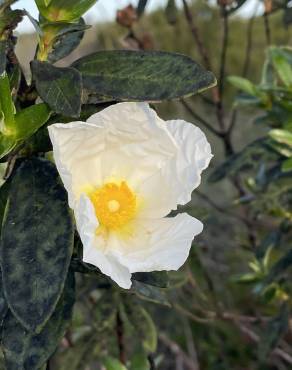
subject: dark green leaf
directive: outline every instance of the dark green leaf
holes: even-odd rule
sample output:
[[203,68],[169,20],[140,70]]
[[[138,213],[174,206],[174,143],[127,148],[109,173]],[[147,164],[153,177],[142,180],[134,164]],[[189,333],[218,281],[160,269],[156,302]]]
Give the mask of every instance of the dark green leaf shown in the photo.
[[163,288],[167,288],[169,284],[168,274],[165,270],[160,272],[147,272],[134,273],[132,276],[133,279],[140,282],[144,283],[144,284],[158,287]]
[[135,292],[140,298],[156,303],[158,303],[166,306],[170,306],[170,304],[166,298],[165,294],[162,289],[159,288],[154,286],[148,285],[138,281],[134,280],[133,280],[132,284],[131,291]]
[[85,25],[84,19],[80,19],[79,23],[66,25],[58,34],[54,42],[53,49],[48,56],[48,62],[54,63],[70,54],[80,43],[84,35],[85,30],[89,27]]
[[279,261],[274,264],[270,271],[268,276],[265,281],[265,284],[269,284],[273,281],[277,280],[283,276],[292,265],[292,249],[290,249]]
[[59,300],[55,310],[48,322],[39,334],[35,334],[24,329],[10,311],[4,321],[3,338],[3,345],[6,365],[8,369],[39,370],[53,354],[64,335],[71,319],[73,306],[75,298],[75,282],[73,273],[69,272],[64,289],[64,291]]
[[31,64],[32,71],[37,90],[40,96],[51,108],[54,112],[73,117],[79,117],[81,108],[81,77],[77,70],[73,68],[59,68],[54,66],[47,62],[42,62],[34,60]]
[[79,70],[82,76],[84,89],[90,92],[97,93],[116,100],[149,101],[159,101],[169,99],[174,99],[192,95],[200,92],[215,85],[216,81],[214,75],[206,70],[187,56],[173,53],[163,52],[149,52],[139,51],[121,50],[119,51],[103,51],[92,54],[80,59],[73,64],[73,67]]
[[275,318],[268,322],[265,329],[262,333],[259,343],[259,356],[262,361],[266,361],[267,357],[272,350],[276,347],[279,341],[288,329],[289,317],[289,308],[287,304],[283,304],[280,311],[279,315],[275,317]]
[[74,232],[72,216],[67,204],[67,194],[62,185],[56,169],[52,163],[41,159],[27,159],[19,166],[11,182],[7,206],[3,223],[2,234],[1,263],[5,293],[10,309],[27,330],[37,331],[41,329],[49,318],[54,310],[63,288],[72,253]]
[[13,10],[9,7],[11,3],[11,0],[10,3],[2,4],[5,9],[5,11],[1,10],[0,25],[0,37],[3,39],[7,38],[7,35],[4,34],[8,27],[10,31],[11,31],[17,27],[18,23],[22,21],[23,15],[23,11],[18,9],[14,10]]
[[137,333],[137,337],[141,342],[145,351],[148,353],[152,353],[156,351],[157,345],[157,333],[155,325],[151,317],[147,311],[143,307],[132,302],[126,302],[124,308],[127,316],[130,322],[134,327]]

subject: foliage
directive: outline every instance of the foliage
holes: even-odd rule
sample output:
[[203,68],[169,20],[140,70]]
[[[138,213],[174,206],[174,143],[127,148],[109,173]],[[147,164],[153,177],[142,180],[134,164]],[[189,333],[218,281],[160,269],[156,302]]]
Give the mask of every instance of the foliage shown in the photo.
[[[168,275],[163,272],[135,274],[133,287],[130,292],[125,293],[99,272],[97,268],[82,261],[82,247],[67,199],[67,195],[52,159],[47,130],[48,125],[55,122],[69,122],[75,118],[81,120],[111,104],[121,101],[160,101],[180,98],[201,92],[215,85],[216,80],[213,74],[188,57],[168,52],[122,51],[100,51],[78,59],[68,67],[55,66],[55,62],[66,56],[78,46],[87,28],[82,16],[97,0],[77,0],[71,1],[35,0],[40,13],[38,20],[32,18],[26,11],[11,10],[12,0],[3,0],[0,5],[0,119],[0,157],[6,168],[5,178],[0,189],[1,244],[0,251],[1,277],[0,317],[1,321],[1,346],[4,356],[3,369],[40,369],[51,366],[53,353],[59,348],[58,368],[81,369],[87,360],[96,359],[108,369],[149,369],[150,363],[149,356],[156,351],[158,338],[156,328],[151,316],[143,302],[148,301],[169,305],[164,293],[168,283]],[[30,64],[32,78],[31,83],[27,82],[15,53],[16,38],[13,34],[14,28],[25,14],[35,26],[38,43],[34,58]],[[137,339],[127,365],[123,353],[124,329],[127,325],[127,335],[134,335]],[[71,339],[69,329],[75,300],[77,313],[74,317],[76,329]],[[117,332],[118,346],[109,345],[113,341],[112,330]],[[138,11],[141,16],[148,2],[140,2]],[[59,344],[63,340],[68,341],[67,350]],[[72,345],[79,346],[80,352],[69,350]],[[75,291],[75,277],[78,285]]]

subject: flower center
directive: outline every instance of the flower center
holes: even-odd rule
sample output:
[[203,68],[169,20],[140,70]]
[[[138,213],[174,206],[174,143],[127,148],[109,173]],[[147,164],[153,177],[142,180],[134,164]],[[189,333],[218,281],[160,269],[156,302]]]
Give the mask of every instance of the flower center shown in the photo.
[[94,206],[96,215],[101,227],[111,230],[117,230],[122,228],[128,224],[134,217],[136,213],[137,205],[136,195],[135,195],[124,180],[120,183],[109,182],[91,192],[89,196]]

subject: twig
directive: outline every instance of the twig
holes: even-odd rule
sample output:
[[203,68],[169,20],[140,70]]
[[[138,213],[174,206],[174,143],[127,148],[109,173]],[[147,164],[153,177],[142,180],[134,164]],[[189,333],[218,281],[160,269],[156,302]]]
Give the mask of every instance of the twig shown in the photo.
[[148,358],[148,361],[150,366],[150,370],[155,370],[156,368],[155,363],[153,357],[152,353],[151,355],[150,353],[147,358]]
[[[188,23],[196,44],[199,52],[203,61],[204,65],[208,70],[212,70],[212,67],[209,56],[200,36],[199,28],[198,28],[193,15],[191,12],[186,0],[183,0],[184,11],[186,19]],[[223,109],[220,92],[217,86],[211,89],[212,96],[214,103],[216,107],[216,114],[218,123],[221,130],[224,131],[225,126],[224,121]]]
[[119,312],[117,312],[116,319],[116,331],[118,344],[119,350],[119,358],[121,363],[125,365],[126,363],[126,357],[124,340],[124,336],[123,323]]
[[170,349],[173,354],[180,357],[181,358],[183,362],[189,370],[198,370],[198,369],[191,359],[189,358],[185,352],[181,349],[177,343],[168,338],[165,334],[161,333],[160,335],[159,333],[159,340]]
[[[258,343],[259,343],[260,339],[260,337],[254,332],[249,328],[241,324],[237,323],[238,328],[252,340],[253,342]],[[281,349],[282,348],[276,347],[272,352],[272,354],[276,355],[282,359],[289,364],[292,365],[292,356]],[[235,321],[234,321],[235,323],[237,322]]]
[[214,317],[210,318],[206,318],[200,317],[196,315],[191,312],[190,312],[178,304],[174,304],[173,307],[179,312],[185,316],[198,323],[204,324],[212,322],[214,319]]
[[201,56],[203,60],[204,64],[207,69],[211,70],[211,63],[206,49],[202,41],[200,36],[199,29],[196,24],[194,20],[194,17],[191,12],[188,5],[186,0],[183,0],[183,3],[185,15],[190,28],[196,43]]
[[184,100],[182,98],[181,102],[182,104],[191,115],[202,124],[210,131],[215,135],[221,137],[221,133],[211,126],[207,121],[194,111],[190,105]]
[[46,370],[50,370],[51,368],[50,363],[50,359],[47,361]]
[[227,13],[225,5],[222,5],[221,7],[223,22],[223,34],[222,39],[221,56],[219,80],[219,93],[221,97],[222,97],[224,89],[225,76],[226,62],[229,34],[229,20],[228,13]]
[[193,362],[196,369],[199,370],[201,370],[200,369],[197,352],[196,349],[194,342],[193,334],[190,325],[189,320],[184,317],[182,318],[183,320],[184,329],[186,340],[186,344],[188,351],[189,354]]
[[265,32],[267,45],[269,46],[271,43],[271,32],[269,20],[269,15],[266,11],[263,15],[264,23]]
[[[253,39],[252,35],[255,18],[259,7],[260,2],[257,2],[253,12],[253,14],[248,23],[247,28],[247,33],[246,37],[247,41],[246,46],[245,56],[242,73],[242,76],[245,77],[249,74],[248,73],[250,63],[251,51],[252,51]],[[236,124],[238,114],[237,113],[237,109],[233,107],[231,114],[230,123],[227,131],[229,135],[230,137]]]

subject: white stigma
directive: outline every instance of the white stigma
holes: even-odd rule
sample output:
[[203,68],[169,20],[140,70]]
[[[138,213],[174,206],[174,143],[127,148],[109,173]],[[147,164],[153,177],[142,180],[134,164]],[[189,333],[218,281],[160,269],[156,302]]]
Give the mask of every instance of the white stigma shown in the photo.
[[118,211],[120,207],[120,203],[118,201],[114,200],[110,200],[108,203],[108,208],[110,212],[114,212]]

